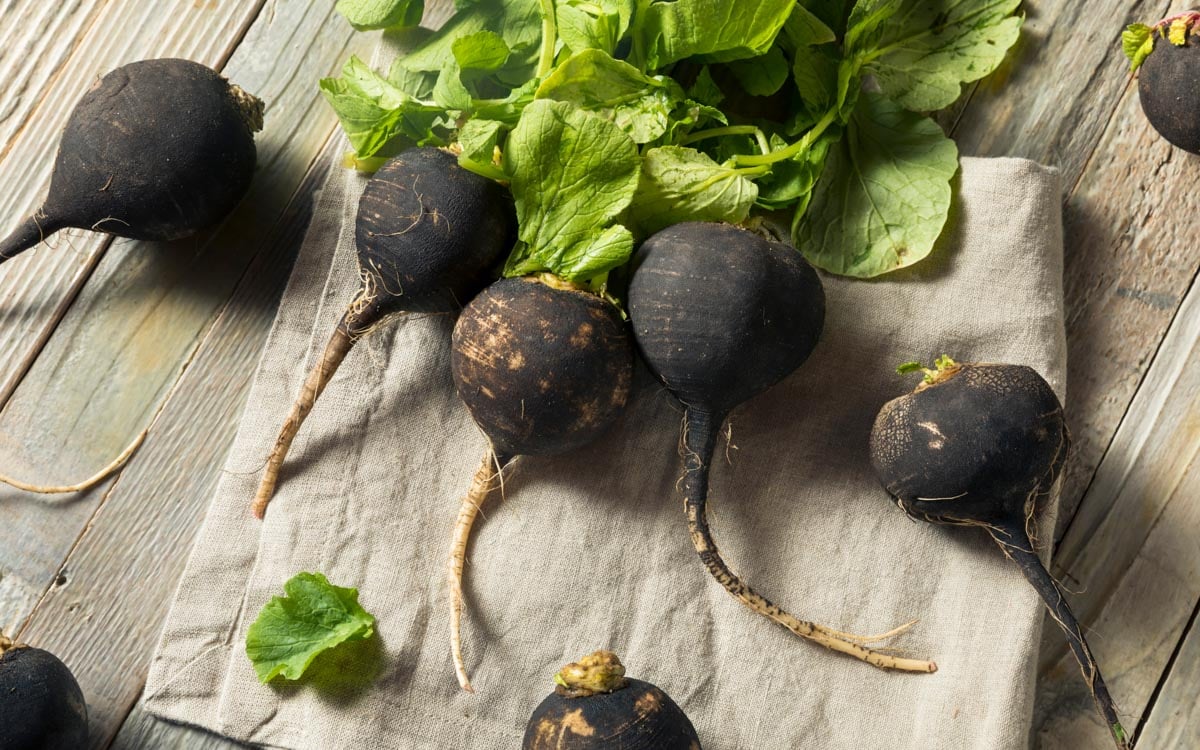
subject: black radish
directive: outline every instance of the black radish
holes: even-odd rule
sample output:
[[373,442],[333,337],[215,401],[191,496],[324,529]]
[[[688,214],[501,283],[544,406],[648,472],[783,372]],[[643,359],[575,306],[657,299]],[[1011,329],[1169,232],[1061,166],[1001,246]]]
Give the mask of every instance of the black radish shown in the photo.
[[556,686],[553,692],[536,707],[527,724],[521,750],[700,750],[700,743],[692,723],[683,711],[664,691],[650,683],[625,677],[625,668],[614,653],[606,651],[599,651],[565,666],[554,677]]
[[[1005,364],[960,364],[942,356],[913,392],[884,404],[877,418],[869,441],[872,464],[886,490],[910,517],[938,524],[979,527],[987,532],[1008,558],[1015,562],[1046,604],[1054,620],[1062,627],[1104,720],[1119,748],[1129,748],[1128,740],[1098,666],[1058,584],[1042,564],[1032,542],[1036,513],[1063,469],[1070,442],[1061,404],[1049,384],[1031,367]],[[919,365],[904,365],[901,372],[919,369]]]
[[51,653],[41,649],[15,644],[0,634],[0,748],[7,750],[78,750],[86,746],[88,738],[87,707],[80,686],[67,666]]
[[0,264],[33,246],[60,229],[72,226],[140,240],[167,241],[183,238],[220,223],[242,199],[250,185],[255,167],[256,151],[253,134],[263,125],[263,103],[202,64],[180,59],[153,59],[125,64],[99,79],[75,106],[65,126],[53,170],[49,191],[44,203],[0,244]]
[[904,658],[865,647],[867,643],[891,637],[905,628],[875,637],[854,636],[799,619],[751,589],[726,565],[713,539],[706,514],[710,465],[721,426],[732,409],[791,374],[810,356],[822,332],[826,299],[819,277],[794,248],[731,225],[712,223],[683,223],[665,229],[647,239],[637,253],[629,291],[629,311],[638,347],[647,365],[686,409],[681,446],[684,468],[682,484],[687,521],[695,549],[708,571],[735,599],[798,635],[882,668],[927,672],[937,669],[933,662]]
[[632,381],[633,345],[619,311],[608,300],[548,275],[500,280],[481,292],[464,310],[454,329],[451,364],[457,391],[490,445],[460,508],[454,531],[450,562],[452,655],[459,684],[466,691],[473,692],[464,664],[461,646],[462,577],[468,540],[481,507],[499,483],[503,468],[520,455],[550,455],[571,451],[595,440],[617,420],[628,402]]
[[281,468],[294,439],[316,401],[354,344],[392,316],[405,313],[455,313],[494,277],[492,273],[516,240],[516,217],[511,196],[502,185],[460,167],[453,154],[433,147],[410,148],[387,162],[367,183],[357,210],[355,237],[361,283],[357,294],[337,324],[316,366],[311,370],[274,444],[253,504],[254,516],[262,518],[275,490]]
[[1165,19],[1154,26],[1151,35],[1152,50],[1138,69],[1138,89],[1140,102],[1145,115],[1154,128],[1170,143],[1192,153],[1200,154],[1200,99],[1196,95],[1196,80],[1200,72],[1200,12],[1191,11]]

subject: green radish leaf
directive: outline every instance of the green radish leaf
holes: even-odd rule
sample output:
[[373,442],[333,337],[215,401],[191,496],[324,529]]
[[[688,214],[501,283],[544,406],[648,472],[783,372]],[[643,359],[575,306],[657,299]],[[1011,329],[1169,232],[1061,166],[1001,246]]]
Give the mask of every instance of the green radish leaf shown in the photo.
[[737,170],[717,163],[709,156],[691,148],[672,146],[648,149],[645,153],[636,195],[630,209],[630,217],[641,233],[648,235],[673,224],[688,221],[719,221],[739,223],[745,220],[758,195],[758,187]]
[[531,50],[535,53],[541,39],[541,25],[539,0],[481,0],[457,11],[442,27],[397,61],[397,65],[412,71],[441,72],[454,58],[454,44],[458,39],[471,36],[481,31],[490,31],[498,35],[507,45],[513,57],[520,57]]
[[395,141],[405,139],[421,144],[443,142],[437,131],[446,124],[446,112],[440,107],[432,106],[411,97],[374,72],[357,57],[352,57],[343,69],[341,78],[328,78],[320,81],[321,92],[332,107],[358,156],[363,158],[398,151]]
[[536,98],[564,101],[612,120],[638,144],[648,143],[662,136],[670,126],[672,112],[684,99],[684,92],[674,80],[664,76],[647,76],[631,65],[613,58],[600,49],[588,49],[573,55],[558,65],[537,89]]
[[687,93],[688,97],[700,104],[715,108],[719,106],[725,98],[724,94],[711,75],[710,67],[706,65],[702,67],[696,79]]
[[842,36],[846,30],[848,17],[854,4],[854,0],[801,0],[800,5],[825,25],[838,37]]
[[635,10],[635,0],[557,0],[555,10],[559,37],[568,50],[575,53],[588,49],[598,49],[612,55],[628,29]]
[[834,107],[839,95],[839,57],[836,49],[827,45],[796,48],[792,70],[793,79],[806,110],[814,117],[818,117]]
[[[852,17],[846,43],[851,55],[863,61],[865,71],[874,75],[883,93],[909,110],[920,112],[934,111],[947,107],[959,98],[963,84],[981,79],[996,69],[1018,37],[1023,18],[1015,14],[1021,0],[860,0]],[[886,22],[872,20],[883,14]]]
[[1135,72],[1141,65],[1153,50],[1154,38],[1153,30],[1145,24],[1132,24],[1122,33],[1122,45],[1124,53],[1131,62],[1131,72]]
[[361,31],[410,27],[420,24],[424,8],[423,0],[339,0],[334,9],[349,21],[354,28]]
[[510,55],[510,49],[502,37],[491,31],[483,30],[478,32],[455,39],[451,46],[452,53],[460,69],[464,71],[495,71],[506,63]]
[[784,27],[784,34],[795,48],[830,43],[836,41],[836,35],[830,27],[816,15],[802,5],[797,4]]
[[765,55],[729,63],[728,68],[738,80],[744,90],[752,96],[769,96],[779,91],[787,80],[790,71],[788,61],[780,47],[776,44]]
[[617,217],[628,207],[637,188],[640,163],[637,146],[624,131],[610,121],[565,102],[540,99],[528,104],[507,140],[504,151],[505,172],[510,176],[510,187],[514,197],[519,224],[519,242],[505,269],[505,276],[519,276],[542,271],[552,272],[570,281],[585,282],[627,262],[634,245],[628,230],[618,226]]
[[[795,158],[772,165],[770,174],[760,179],[759,193],[756,204],[769,210],[779,210],[794,206],[795,215],[803,215],[811,199],[812,194],[823,172],[830,148],[842,135],[838,132],[827,132],[807,151],[802,153]],[[771,140],[772,149],[777,150],[787,146],[781,137],[773,136]]]
[[451,62],[442,70],[437,79],[432,94],[434,101],[443,108],[454,111],[461,111],[470,109],[473,101],[471,93],[462,81],[461,70],[456,62]]
[[951,181],[958,168],[957,147],[930,118],[912,113],[878,94],[864,93],[841,143],[830,150],[823,175],[813,194],[811,205],[793,228],[793,242],[815,266],[836,274],[858,277],[873,277],[911,265],[928,256],[946,223],[951,199]]
[[264,607],[246,633],[246,650],[260,682],[265,683],[280,675],[290,680],[298,680],[320,653],[346,642],[370,638],[374,633],[375,618],[364,610],[358,602],[357,589],[334,586],[321,573],[298,573],[284,585],[285,597],[273,597]]
[[725,62],[765,55],[789,19],[797,0],[675,0],[671,2],[655,2],[640,0],[632,26],[633,43],[630,61],[646,70],[656,70],[684,58],[697,57],[704,62]]

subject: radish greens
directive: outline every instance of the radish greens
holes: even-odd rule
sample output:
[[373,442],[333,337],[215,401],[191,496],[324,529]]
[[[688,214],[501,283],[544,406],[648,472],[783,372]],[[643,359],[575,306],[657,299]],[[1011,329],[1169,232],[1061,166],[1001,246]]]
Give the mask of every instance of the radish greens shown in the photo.
[[[522,211],[521,242],[506,269],[509,276],[544,270],[598,288],[609,271],[626,263],[636,243],[668,225],[686,221],[744,222],[753,215],[772,212],[792,227],[792,241],[814,265],[837,274],[869,278],[911,265],[928,256],[947,221],[958,149],[927,113],[952,105],[966,85],[997,69],[1020,32],[1019,0],[601,0],[459,0],[456,13],[438,32],[429,32],[383,74],[352,58],[340,77],[321,82],[350,139],[358,166],[369,169],[411,144],[455,147],[465,168],[511,184],[518,206],[545,208],[550,202],[558,213],[552,220]],[[338,7],[359,27],[380,25],[365,18],[402,19],[392,27],[410,26],[421,3],[410,0],[344,0]],[[610,193],[596,189],[608,178],[563,180],[594,168],[628,178]],[[534,239],[573,222],[587,231],[540,245]],[[598,150],[588,155],[559,150],[569,145]]]

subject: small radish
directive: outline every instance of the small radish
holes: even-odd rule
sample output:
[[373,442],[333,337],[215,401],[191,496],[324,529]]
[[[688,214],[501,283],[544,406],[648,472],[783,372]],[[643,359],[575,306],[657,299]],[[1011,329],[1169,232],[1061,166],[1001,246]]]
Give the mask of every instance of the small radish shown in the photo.
[[[885,403],[877,418],[869,441],[873,466],[886,490],[909,516],[932,523],[979,527],[986,531],[1032,584],[1063,631],[1118,748],[1129,748],[1128,739],[1096,662],[1060,588],[1038,558],[1031,537],[1039,502],[1046,498],[1062,470],[1070,443],[1061,403],[1047,382],[1031,367],[1003,364],[961,364],[942,356],[914,392]],[[916,363],[900,367],[901,373],[921,369]]]
[[408,149],[386,163],[366,185],[358,207],[355,236],[361,285],[332,334],[319,361],[308,376],[270,454],[253,506],[255,516],[262,519],[277,484],[279,473],[294,438],[318,398],[356,342],[394,315],[405,313],[455,313],[493,278],[492,273],[516,240],[516,219],[511,197],[502,185],[460,167],[455,157],[444,150],[426,147]]
[[551,455],[573,450],[595,440],[617,420],[628,402],[632,383],[633,347],[625,325],[613,304],[597,295],[575,287],[551,275],[500,280],[486,289],[466,307],[454,328],[451,365],[458,393],[489,442],[489,448],[461,506],[455,526],[449,569],[452,602],[451,619],[452,654],[459,685],[473,693],[463,660],[461,644],[462,576],[469,536],[481,506],[498,485],[502,469],[520,455]]
[[90,229],[137,240],[166,241],[187,237],[221,222],[243,198],[250,185],[257,157],[253,134],[263,127],[263,103],[202,64],[180,59],[158,59],[128,63],[100,78],[75,106],[64,129],[45,202],[0,244],[0,263],[34,246],[56,231],[69,227]]
[[1200,102],[1195,94],[1195,83],[1200,67],[1200,11],[1189,11],[1166,18],[1153,26],[1133,25],[1122,36],[1125,50],[1138,74],[1138,92],[1143,111],[1151,125],[1170,143],[1189,152],[1200,154]]
[[80,686],[67,666],[55,656],[44,650],[16,644],[0,634],[0,748],[7,750],[77,750],[86,746],[88,737],[87,708]]
[[864,644],[890,637],[904,628],[876,637],[858,637],[795,618],[745,584],[729,569],[714,543],[706,516],[709,471],[720,428],[731,410],[788,376],[806,360],[815,347],[824,325],[825,297],[820,278],[794,248],[731,225],[712,223],[683,223],[665,229],[647,239],[638,252],[629,291],[629,311],[637,344],[647,365],[686,409],[682,446],[684,470],[682,485],[689,529],[695,549],[708,571],[738,601],[798,635],[882,668],[927,672],[937,670],[932,662],[898,657],[867,648]]
[[535,710],[528,721],[521,750],[700,750],[700,743],[692,723],[679,706],[661,689],[649,683],[625,677],[625,668],[614,653],[606,651],[597,651],[575,663],[567,664],[555,677],[556,688]]

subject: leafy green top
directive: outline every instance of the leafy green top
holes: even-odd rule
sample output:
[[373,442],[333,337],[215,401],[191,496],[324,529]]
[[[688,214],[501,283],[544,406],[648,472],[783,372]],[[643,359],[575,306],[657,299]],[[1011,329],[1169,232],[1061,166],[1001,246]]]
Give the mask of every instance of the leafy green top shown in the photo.
[[[521,237],[505,269],[510,276],[545,271],[601,290],[610,271],[626,263],[638,239],[671,224],[692,219],[743,223],[755,212],[790,211],[793,241],[812,263],[830,272],[859,277],[879,276],[927,257],[946,223],[958,150],[927,113],[951,105],[965,85],[996,69],[1020,32],[1019,0],[612,0],[457,0],[455,16],[381,74],[352,57],[339,78],[322,80],[322,90],[337,113],[356,153],[354,163],[368,169],[413,143],[455,147],[463,166],[511,185],[518,209]],[[341,0],[338,7],[359,28],[393,27],[397,18],[410,23],[421,0]]]
[[333,586],[322,574],[301,572],[284,584],[285,597],[272,597],[246,634],[246,652],[260,681],[266,683],[280,675],[290,680],[299,679],[315,658],[321,653],[342,643],[370,638],[374,632],[375,619],[358,604],[356,589]]
[[1155,34],[1166,39],[1174,46],[1185,46],[1189,35],[1200,35],[1200,12],[1188,11],[1162,20],[1152,27],[1141,23],[1129,25],[1122,35],[1122,49],[1131,62],[1131,72],[1136,71],[1153,51]]

